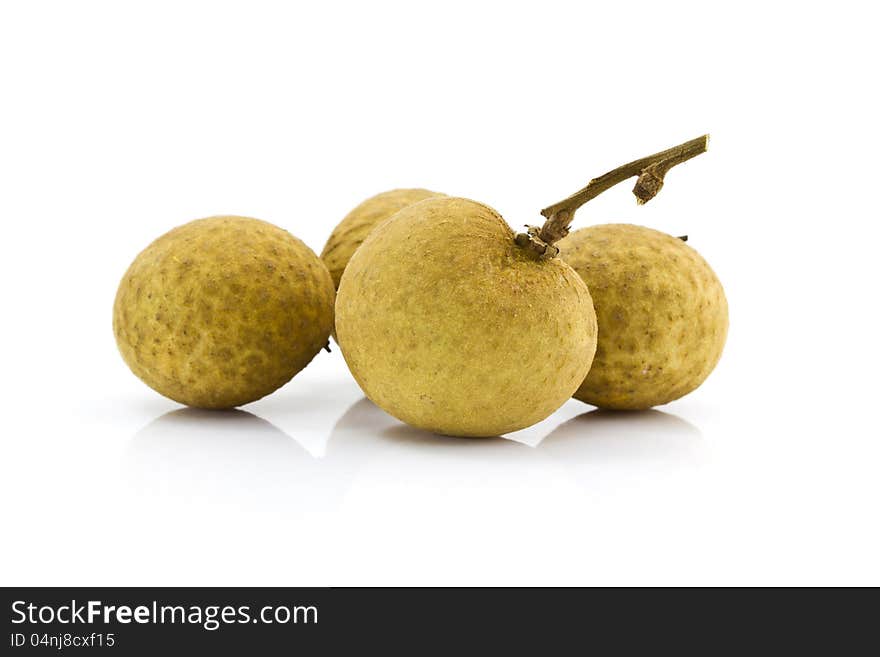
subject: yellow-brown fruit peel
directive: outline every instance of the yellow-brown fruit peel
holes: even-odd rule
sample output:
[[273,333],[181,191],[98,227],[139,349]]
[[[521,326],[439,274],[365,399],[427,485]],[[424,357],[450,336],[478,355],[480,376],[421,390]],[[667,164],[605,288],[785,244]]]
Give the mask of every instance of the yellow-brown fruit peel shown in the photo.
[[336,337],[350,370],[367,396],[387,412],[410,425],[437,433],[461,436],[493,436],[525,428],[549,416],[572,395],[586,375],[595,349],[597,328],[589,291],[576,272],[560,259],[540,259],[514,242],[514,233],[499,214],[487,206],[461,198],[441,197],[428,199],[403,209],[374,230],[350,260],[339,285],[336,309]]
[[325,244],[321,257],[331,274],[335,287],[338,288],[342,274],[352,255],[375,227],[403,208],[425,199],[443,195],[429,190],[417,188],[413,189],[397,189],[381,193],[366,200],[353,209],[335,228]]
[[578,272],[590,289],[599,326],[598,348],[590,372],[574,396],[587,403],[610,409],[643,409],[673,401],[694,390],[707,378],[719,360],[726,340],[728,325],[728,308],[721,283],[704,259],[681,239],[648,228],[624,224],[605,224],[576,230],[558,243],[562,258]]
[[279,388],[301,370],[327,342],[333,323],[334,287],[324,264],[304,243],[278,227],[256,219],[232,216],[219,216],[193,221],[162,235],[137,256],[120,282],[114,306],[113,325],[118,346],[126,363],[137,376],[162,395],[186,405],[207,408],[231,408],[257,400]]

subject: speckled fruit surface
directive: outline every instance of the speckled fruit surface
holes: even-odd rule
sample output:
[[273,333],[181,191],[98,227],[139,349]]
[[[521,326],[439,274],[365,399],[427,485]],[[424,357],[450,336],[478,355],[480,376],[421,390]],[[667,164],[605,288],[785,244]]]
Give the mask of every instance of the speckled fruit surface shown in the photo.
[[353,209],[334,229],[320,256],[329,270],[337,289],[344,270],[353,254],[374,228],[400,210],[421,200],[443,195],[429,190],[416,188],[414,189],[397,189],[381,193],[366,200]]
[[574,393],[588,371],[596,345],[596,323],[589,291],[576,272],[559,259],[539,260],[514,243],[514,233],[497,212],[482,204],[460,198],[443,197],[429,199],[403,209],[374,230],[349,261],[337,294],[336,338],[351,371],[367,396],[387,412],[410,425],[437,433],[461,436],[494,436],[530,426],[550,415]]
[[728,307],[721,283],[704,259],[682,240],[655,230],[627,224],[605,224],[576,230],[558,243],[562,258],[578,272],[590,289],[599,326],[598,346],[592,368],[574,396],[587,403],[609,409],[643,409],[673,401],[694,390],[708,377],[721,356],[728,330]]
[[252,218],[221,216],[193,221],[162,235],[137,256],[120,282],[114,306],[113,327],[120,353],[133,372],[153,389],[182,404],[206,408],[231,408],[254,401],[279,388],[305,366],[326,343],[333,323],[334,290],[331,277],[318,257],[301,241],[272,224]]

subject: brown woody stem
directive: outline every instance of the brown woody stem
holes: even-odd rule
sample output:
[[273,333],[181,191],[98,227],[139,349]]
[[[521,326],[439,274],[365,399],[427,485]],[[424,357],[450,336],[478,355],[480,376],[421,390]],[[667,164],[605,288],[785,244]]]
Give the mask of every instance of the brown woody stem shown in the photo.
[[704,135],[674,147],[628,163],[590,181],[587,186],[565,199],[540,211],[546,220],[542,227],[529,226],[527,232],[518,234],[515,240],[520,246],[528,247],[541,257],[554,257],[560,251],[554,244],[567,235],[575,212],[588,201],[621,182],[634,176],[638,176],[633,192],[639,204],[644,204],[657,195],[663,185],[665,175],[672,168],[706,151],[708,143],[708,135]]

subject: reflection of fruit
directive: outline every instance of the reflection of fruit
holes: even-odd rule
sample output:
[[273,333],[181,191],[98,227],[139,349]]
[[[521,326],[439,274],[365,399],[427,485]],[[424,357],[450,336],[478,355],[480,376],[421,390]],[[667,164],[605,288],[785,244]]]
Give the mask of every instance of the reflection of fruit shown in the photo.
[[705,447],[699,430],[678,416],[655,409],[629,412],[600,409],[593,409],[565,421],[552,430],[541,442],[538,448],[542,453],[564,461],[568,466],[588,466],[590,481],[595,482],[600,469],[614,474],[618,484],[624,484],[629,479],[619,480],[614,465],[624,467],[629,473],[635,467],[643,466],[652,469],[651,476],[656,476],[662,467],[689,466],[702,459]]
[[343,272],[352,255],[375,227],[403,208],[425,199],[443,195],[424,189],[395,189],[371,197],[356,207],[339,223],[330,236],[320,256],[329,270],[337,289]]
[[694,390],[706,379],[720,358],[728,329],[728,309],[722,285],[705,260],[682,240],[654,230],[633,225],[610,224],[589,227],[575,231],[558,243],[565,261],[575,269],[588,285],[594,302],[599,328],[598,348],[590,372],[574,396],[582,401],[601,407],[615,409],[642,409],[670,402]]
[[411,425],[439,433],[466,436],[491,436],[524,428],[547,417],[570,397],[587,373],[596,345],[596,323],[589,291],[578,275],[559,258],[540,258],[515,241],[513,232],[499,214],[483,204],[459,198],[437,197],[407,207],[376,228],[351,258],[338,290],[336,336],[351,371],[369,398],[389,413]]
[[256,219],[225,216],[192,221],[161,236],[137,256],[120,283],[114,306],[114,331],[121,354],[134,373],[155,390],[180,403],[203,408],[227,408],[246,404],[274,391],[302,369],[326,343],[333,323],[334,289],[326,267],[306,245],[279,227]]

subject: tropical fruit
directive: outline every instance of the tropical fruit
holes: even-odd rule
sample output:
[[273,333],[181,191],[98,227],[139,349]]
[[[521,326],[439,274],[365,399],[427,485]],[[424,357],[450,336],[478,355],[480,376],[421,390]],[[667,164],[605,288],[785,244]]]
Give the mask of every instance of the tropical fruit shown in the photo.
[[425,199],[443,195],[424,189],[397,189],[381,193],[366,200],[351,211],[337,226],[331,234],[320,256],[329,270],[337,289],[343,272],[352,255],[375,227],[403,208]]
[[706,379],[720,358],[728,330],[728,307],[720,281],[704,259],[683,240],[652,229],[626,224],[605,224],[576,230],[558,243],[565,261],[577,271],[591,291],[599,327],[598,347],[590,372],[574,396],[587,403],[610,409],[644,409],[670,402],[694,390]]
[[234,216],[218,216],[189,222],[159,237],[137,256],[120,282],[113,310],[113,328],[121,355],[134,373],[157,392],[184,405],[206,408],[231,408],[252,402],[278,389],[305,366],[327,342],[333,323],[334,290],[332,280],[321,260],[302,242],[280,228],[261,220]]
[[515,241],[514,233],[496,210],[463,198],[438,197],[407,207],[376,228],[353,255],[341,280],[337,296],[336,338],[353,375],[371,401],[407,424],[434,432],[460,436],[493,436],[524,428],[546,418],[572,395],[588,372],[596,344],[596,323],[589,291],[576,272],[559,258],[541,259]]

